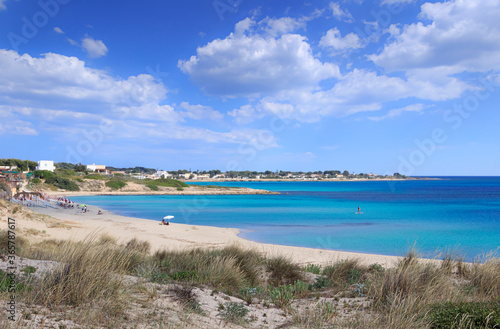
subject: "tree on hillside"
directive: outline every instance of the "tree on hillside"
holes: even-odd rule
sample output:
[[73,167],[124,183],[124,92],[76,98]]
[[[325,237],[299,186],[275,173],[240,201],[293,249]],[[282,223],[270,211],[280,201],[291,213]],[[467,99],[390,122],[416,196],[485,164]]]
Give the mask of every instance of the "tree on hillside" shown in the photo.
[[0,159],[0,166],[17,166],[18,171],[34,171],[39,163],[30,160],[26,160],[16,159],[10,158],[12,159]]
[[86,170],[86,166],[81,164],[82,163],[79,163],[75,165],[74,168],[75,172],[84,172]]

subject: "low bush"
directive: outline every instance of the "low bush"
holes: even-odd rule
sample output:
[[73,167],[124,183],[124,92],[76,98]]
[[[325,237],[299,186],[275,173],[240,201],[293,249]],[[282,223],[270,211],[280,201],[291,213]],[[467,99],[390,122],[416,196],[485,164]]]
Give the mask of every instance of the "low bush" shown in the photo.
[[234,302],[226,302],[219,307],[220,311],[217,315],[226,321],[241,325],[249,321],[244,317],[248,314],[249,310],[244,307],[244,305]]
[[321,272],[321,265],[313,264],[307,264],[305,268],[303,269],[307,272],[309,272],[315,274],[320,274]]
[[92,174],[88,175],[86,175],[85,174],[84,179],[86,179],[103,180],[104,178],[103,176],[96,174]]
[[152,183],[148,182],[147,184],[146,182],[146,186],[149,188],[154,191],[158,191],[159,189],[160,188],[156,185]]
[[122,188],[127,185],[127,183],[123,181],[119,180],[112,180],[107,182],[106,181],[105,185],[110,188],[114,190],[117,190]]
[[37,170],[34,172],[34,176],[38,178],[45,179],[56,176],[53,172],[46,170]]
[[41,182],[41,180],[40,179],[35,177],[35,179],[34,177],[31,181],[32,184],[40,184]]
[[500,328],[500,301],[495,302],[485,303],[474,302],[464,303],[453,303],[449,302],[445,303],[432,305],[429,313],[428,313],[431,323],[431,328],[435,329],[456,328],[476,328],[480,329],[495,328]]
[[152,184],[157,186],[172,187],[180,188],[185,187],[189,187],[189,185],[183,182],[173,179],[159,179],[148,182],[148,184]]
[[284,285],[276,287],[269,289],[269,296],[271,301],[275,306],[279,308],[284,309],[288,308],[291,304],[295,296],[294,286],[290,285]]
[[45,180],[46,185],[47,184],[51,184],[61,189],[64,189],[70,191],[79,191],[80,189],[77,184],[73,181],[68,179],[56,176],[52,177],[50,177]]

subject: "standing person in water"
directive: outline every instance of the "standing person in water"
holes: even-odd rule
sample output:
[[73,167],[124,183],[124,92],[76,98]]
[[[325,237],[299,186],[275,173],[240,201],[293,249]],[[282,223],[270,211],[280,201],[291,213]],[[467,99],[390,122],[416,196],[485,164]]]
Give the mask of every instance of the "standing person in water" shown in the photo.
[[360,207],[358,205],[358,213],[360,213]]

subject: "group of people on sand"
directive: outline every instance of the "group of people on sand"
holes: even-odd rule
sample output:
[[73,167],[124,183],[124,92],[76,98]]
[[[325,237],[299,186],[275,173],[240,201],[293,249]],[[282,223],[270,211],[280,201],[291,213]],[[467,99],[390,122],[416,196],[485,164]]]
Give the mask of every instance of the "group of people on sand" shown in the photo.
[[162,219],[162,223],[161,221],[160,225],[169,225],[169,221],[165,221],[165,219]]

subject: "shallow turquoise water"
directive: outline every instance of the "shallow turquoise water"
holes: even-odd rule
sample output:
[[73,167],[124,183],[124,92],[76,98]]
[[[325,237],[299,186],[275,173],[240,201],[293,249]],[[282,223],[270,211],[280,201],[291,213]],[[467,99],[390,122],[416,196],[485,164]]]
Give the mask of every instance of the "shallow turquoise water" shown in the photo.
[[[414,243],[421,254],[432,258],[438,251],[457,250],[470,260],[483,253],[496,250],[500,245],[500,177],[455,177],[441,180],[429,180],[386,182],[380,181],[336,182],[226,182],[219,185],[258,188],[282,192],[278,195],[187,196],[89,196],[73,198],[77,202],[89,203],[128,216],[159,220],[166,215],[175,215],[174,222],[222,227],[234,227],[242,229],[240,236],[251,240],[268,243],[391,255],[404,255]],[[357,206],[361,207],[363,214],[356,214]]]

